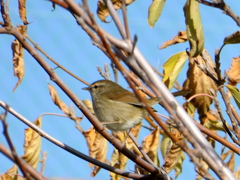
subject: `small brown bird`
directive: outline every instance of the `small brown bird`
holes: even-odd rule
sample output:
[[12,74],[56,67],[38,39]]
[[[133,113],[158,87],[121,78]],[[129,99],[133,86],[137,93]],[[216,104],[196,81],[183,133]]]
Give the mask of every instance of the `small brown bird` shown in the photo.
[[[127,90],[123,88],[119,85],[111,81],[107,80],[100,80],[93,83],[88,87],[82,90],[88,90],[91,94],[93,106],[94,111],[97,117],[102,123],[106,125],[106,127],[112,131],[124,131],[128,130],[141,122],[142,119],[147,116],[147,110],[143,107],[143,103],[136,97],[134,93]],[[146,102],[151,106],[152,106],[158,103],[158,98],[152,98],[150,99],[146,99]]]

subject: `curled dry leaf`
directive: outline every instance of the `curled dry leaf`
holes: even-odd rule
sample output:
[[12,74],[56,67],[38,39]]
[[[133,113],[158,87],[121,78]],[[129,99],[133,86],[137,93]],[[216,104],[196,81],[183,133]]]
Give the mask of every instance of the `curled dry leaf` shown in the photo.
[[[99,133],[93,128],[95,127],[91,127],[88,131],[84,132],[83,133],[84,136],[87,142],[90,157],[91,157],[99,161],[104,162],[106,161],[107,148],[108,148],[107,144],[107,140]],[[91,174],[92,178],[93,177],[98,173],[101,168],[92,164],[93,163],[89,163],[89,165],[93,170]]]
[[226,160],[229,155],[230,157],[229,159],[226,163],[225,161],[226,164],[233,173],[235,166],[235,153],[231,150],[229,149],[227,152],[222,154],[221,157],[223,160]]
[[187,34],[190,45],[190,54],[189,52],[190,57],[195,57],[202,53],[204,46],[204,35],[202,26],[200,13],[199,6],[199,2],[195,0],[187,0],[187,1],[184,7],[185,20],[186,24]]
[[[13,92],[15,91],[18,86],[19,86],[23,79],[25,71],[24,66],[24,58],[23,60],[24,52],[24,48],[23,48],[21,43],[16,39],[12,42],[11,48],[12,46],[13,58],[13,62],[14,76],[18,77],[18,81],[13,90]],[[25,37],[26,35],[27,26],[25,26],[21,25],[23,26],[18,26],[17,30]]]
[[[163,167],[167,173],[171,171],[173,168],[175,171],[175,177],[177,177],[182,171],[182,164],[185,158],[184,155],[183,151],[179,146],[172,142],[170,138],[165,134],[164,135],[161,142],[161,149],[165,162],[163,166]],[[182,141],[183,139],[183,135],[175,128],[171,128],[171,130],[170,130],[179,141]]]
[[163,49],[169,46],[180,43],[186,42],[188,40],[187,36],[187,32],[185,31],[180,31],[179,30],[178,35],[174,36],[174,38],[163,43],[161,47],[159,48],[162,49]]
[[166,1],[167,0],[153,0],[153,1],[148,10],[148,23],[152,29],[154,26],[154,25],[161,15],[164,5]]
[[11,180],[18,179],[18,167],[15,163],[14,166],[11,168],[4,174],[0,176],[0,180]]
[[58,94],[54,87],[50,84],[48,84],[48,86],[50,93],[51,96],[53,101],[64,113],[66,115],[71,119],[75,121],[79,121],[82,119],[78,117],[76,117],[75,113],[72,108],[70,108],[62,101],[58,95]]
[[[25,130],[25,135],[24,150],[24,154],[22,157],[24,160],[34,168],[36,169],[39,162],[41,146],[41,137],[37,132],[30,128],[29,128]],[[33,122],[36,126],[41,127],[42,119],[43,118],[39,117]]]
[[160,143],[159,131],[159,127],[157,126],[152,133],[145,138],[144,139],[142,143],[143,150],[144,150],[152,161],[158,166],[159,166],[158,151],[158,150]]
[[26,13],[26,0],[18,0],[19,4],[19,13],[20,17],[24,24],[25,25],[29,24],[27,20]]
[[239,168],[235,171],[237,172],[234,172],[234,176],[238,179],[240,179],[240,167],[237,167]]
[[226,37],[225,36],[224,43],[225,44],[235,44],[240,43],[240,31],[237,31],[232,34]]
[[[119,150],[115,148],[111,158],[111,166],[115,167],[116,168],[120,168],[118,169],[124,170],[126,167],[127,163],[129,159],[123,154],[119,152]],[[138,153],[135,153],[139,155],[139,150],[138,152],[135,145],[133,142],[126,132],[122,132],[118,131],[120,132],[113,132],[113,136],[121,141],[121,142],[125,144],[126,148],[130,150],[130,151],[135,150],[133,151]],[[137,137],[141,128],[141,123],[135,126],[135,127],[131,129],[131,132],[134,137]],[[122,179],[123,177],[114,173],[110,172],[111,179]]]
[[219,130],[225,132],[226,130],[224,128],[222,121],[220,121],[220,119],[219,115],[217,111],[210,110],[210,111],[206,113],[206,118],[204,124],[204,126],[210,130],[216,131]]
[[[110,15],[110,14],[107,7],[104,2],[104,0],[99,0],[98,3],[98,5],[97,14],[99,18],[102,22],[106,22],[106,17]],[[122,6],[122,1],[120,0],[111,0],[113,4],[113,5],[116,10],[121,8]],[[127,0],[125,1],[126,5],[128,5],[135,1],[136,0]]]
[[235,85],[240,82],[240,56],[236,58],[234,58],[232,59],[232,63],[230,68],[228,72],[227,70],[228,81],[228,84],[233,86],[237,86]]
[[[187,99],[197,94],[205,94],[212,95],[210,91],[217,91],[217,89],[216,85],[213,80],[209,77],[200,69],[196,63],[193,58],[190,58],[189,67],[187,75],[187,78],[184,83],[183,88],[185,90],[191,90],[191,92],[185,96]],[[198,110],[199,118],[200,119],[202,124],[204,123],[206,117],[206,113],[209,111],[212,100],[211,98],[203,95],[199,95],[192,99],[191,102],[194,106]],[[201,56],[197,56],[196,59],[200,65],[206,67],[206,66],[205,62]],[[214,66],[214,65],[213,61],[212,63],[208,62],[208,65]]]

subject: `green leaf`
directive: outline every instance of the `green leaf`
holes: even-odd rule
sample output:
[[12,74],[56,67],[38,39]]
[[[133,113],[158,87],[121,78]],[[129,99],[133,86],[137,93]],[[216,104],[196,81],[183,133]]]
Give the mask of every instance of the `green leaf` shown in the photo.
[[200,13],[199,9],[199,5],[198,1],[194,0],[188,0],[185,5],[184,8],[185,20],[187,32],[188,37],[190,45],[190,57],[195,57],[202,53],[202,52],[204,48],[204,35],[202,26]]
[[234,86],[228,84],[227,86],[226,84],[226,86],[230,92],[234,99],[239,109],[240,107],[240,93],[238,89]]
[[153,28],[156,22],[160,16],[162,12],[164,5],[166,1],[167,0],[153,0],[153,1],[149,8],[148,13],[148,24],[149,24],[151,28]]
[[235,44],[240,43],[240,31],[237,31],[235,32],[229,36],[225,37],[224,42],[224,44]]
[[171,89],[173,86],[178,76],[182,69],[184,64],[186,61],[188,57],[188,56],[185,51],[183,51],[178,53],[177,53],[172,56],[165,62],[163,66],[164,70],[164,74],[163,81],[168,88],[169,89]]

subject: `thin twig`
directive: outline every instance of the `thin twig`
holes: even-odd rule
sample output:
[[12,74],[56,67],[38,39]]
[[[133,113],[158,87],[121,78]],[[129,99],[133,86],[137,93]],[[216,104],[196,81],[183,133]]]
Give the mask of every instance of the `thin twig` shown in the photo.
[[90,84],[77,76],[70,71],[64,67],[59,63],[48,55],[44,50],[40,48],[40,46],[36,43],[28,36],[25,37],[34,45],[37,50],[38,50],[44,55],[52,62],[58,66],[60,68],[67,73],[81,82],[89,86]]

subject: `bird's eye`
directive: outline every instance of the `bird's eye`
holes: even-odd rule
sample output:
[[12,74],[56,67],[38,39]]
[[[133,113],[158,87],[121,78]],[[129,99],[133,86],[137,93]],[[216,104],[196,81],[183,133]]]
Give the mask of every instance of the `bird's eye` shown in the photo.
[[96,85],[92,88],[97,89],[99,87]]

